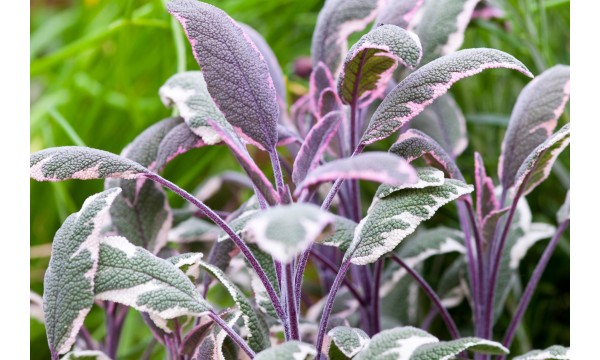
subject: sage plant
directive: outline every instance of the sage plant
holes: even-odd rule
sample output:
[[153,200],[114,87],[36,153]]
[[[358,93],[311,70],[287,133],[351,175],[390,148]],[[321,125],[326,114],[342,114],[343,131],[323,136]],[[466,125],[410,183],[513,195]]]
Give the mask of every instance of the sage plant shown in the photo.
[[[438,359],[465,358],[467,349],[478,357],[505,356],[541,275],[569,220],[569,198],[557,216],[558,229],[549,224],[533,223],[525,197],[547,178],[557,157],[570,141],[570,125],[554,131],[569,96],[569,67],[562,64],[549,69],[528,84],[517,99],[503,143],[496,185],[487,173],[482,155],[475,153],[474,184],[467,184],[455,161],[465,150],[468,140],[464,117],[448,90],[455,82],[488,69],[506,68],[534,77],[520,61],[501,51],[484,48],[459,50],[464,32],[478,1],[466,0],[364,0],[328,0],[319,15],[312,42],[312,68],[308,93],[289,105],[281,69],[264,39],[251,28],[234,20],[218,8],[193,0],[172,0],[166,7],[183,27],[201,70],[174,74],[158,91],[163,104],[175,107],[179,115],[159,121],[140,134],[118,155],[95,149],[72,146],[45,149],[30,155],[31,177],[36,180],[105,179],[105,190],[87,199],[78,212],[68,217],[54,237],[50,263],[44,279],[43,312],[52,359],[116,358],[122,326],[130,307],[140,312],[157,343],[165,347],[170,359],[254,358],[259,359]],[[220,145],[227,146],[245,173],[228,171],[209,179],[192,194],[159,175],[169,162],[182,153]],[[552,237],[529,282],[503,339],[493,339],[494,324],[502,312],[521,260],[536,241]],[[414,293],[421,287],[432,303],[428,321],[439,315],[448,329],[437,337],[416,327]],[[451,253],[458,254],[434,289],[419,272],[425,259]],[[420,226],[442,206],[455,201],[458,228]],[[106,337],[94,340],[82,323],[93,305],[106,312]],[[225,183],[237,211],[213,210],[204,203]],[[205,300],[209,289],[220,282],[236,304],[224,309]],[[522,355],[517,359],[567,359],[568,348],[556,346]],[[472,323],[458,327],[448,310],[460,304],[466,298],[472,310]],[[380,183],[367,212],[363,211],[360,181]],[[317,270],[320,291],[302,284],[308,263]],[[400,132],[389,152],[369,151],[368,146]],[[262,171],[251,154],[267,152],[274,176]],[[190,203],[179,210],[170,207],[165,188]],[[371,23],[375,23],[348,51],[347,40],[351,33],[364,30]],[[237,204],[242,189],[254,192],[248,200]],[[197,242],[207,253],[188,251]]]

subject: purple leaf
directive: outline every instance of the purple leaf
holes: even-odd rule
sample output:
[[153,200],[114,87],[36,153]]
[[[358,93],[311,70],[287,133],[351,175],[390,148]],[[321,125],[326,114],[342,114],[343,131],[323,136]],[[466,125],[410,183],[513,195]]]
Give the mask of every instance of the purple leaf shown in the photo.
[[475,152],[475,174],[474,178],[476,197],[476,211],[480,224],[484,218],[493,211],[497,210],[500,206],[500,205],[495,195],[493,182],[491,178],[487,176],[481,155],[477,152]]
[[318,103],[318,116],[323,117],[329,113],[334,111],[338,111],[342,110],[343,106],[341,101],[338,96],[336,91],[332,88],[328,88],[323,90],[320,96]]
[[155,169],[160,172],[172,160],[179,155],[187,152],[192,149],[202,147],[208,145],[200,137],[193,133],[188,124],[180,124],[172,129],[163,139],[160,143],[158,151]]
[[51,181],[53,182],[71,179],[84,179],[120,178],[131,179],[139,178],[150,172],[145,167],[133,161],[106,151],[91,148],[76,146],[64,146],[45,149],[35,153],[30,156],[30,177],[38,181]]
[[284,146],[296,142],[302,143],[302,139],[295,132],[280,124],[277,126],[278,134],[278,139],[277,146]]
[[365,34],[349,51],[346,57],[338,80],[337,87],[340,97],[345,104],[361,102],[361,107],[365,107],[382,94],[399,63],[406,67],[413,69],[417,66],[421,58],[421,48],[419,40],[414,34],[394,25],[382,25]]
[[369,23],[375,19],[379,10],[385,5],[386,1],[378,0],[328,0],[325,4],[319,14],[313,35],[311,50],[311,59],[313,65],[323,62],[334,75],[338,72],[343,56],[347,49],[347,39],[349,35],[357,31],[363,30]]
[[504,139],[498,167],[498,173],[503,186],[506,190],[513,185],[517,171],[527,156],[539,145],[551,136],[557,125],[558,119],[562,113],[570,93],[570,67],[563,65],[557,65],[547,70],[529,83],[520,94],[513,110]]
[[228,146],[244,170],[250,178],[257,189],[267,201],[268,203],[273,204],[278,203],[278,196],[272,185],[250,156],[245,146],[237,136],[233,133],[229,132],[224,129],[216,122],[209,120],[209,123],[215,131]]
[[426,64],[440,56],[451,54],[460,48],[464,39],[464,33],[469,22],[476,5],[481,0],[433,0],[426,3],[420,22],[417,26],[416,31],[423,44],[423,58],[422,65]]
[[328,114],[323,118],[310,130],[295,159],[293,168],[292,179],[295,184],[300,183],[306,176],[310,172],[317,167],[329,143],[335,134],[343,117],[342,112],[336,111]]
[[279,117],[279,107],[275,87],[266,62],[262,55],[250,38],[233,19],[221,10],[213,6],[193,0],[174,0],[167,4],[168,11],[180,21],[192,46],[195,57],[202,70],[209,92],[225,117],[245,139],[264,150],[273,151],[277,141],[277,132],[276,127]]
[[533,150],[525,160],[518,170],[515,176],[514,185],[515,189],[519,189],[524,196],[530,193],[533,189],[547,178],[555,161],[558,156],[570,143],[570,123],[566,125]]
[[462,180],[464,181],[464,177],[452,158],[444,150],[444,149],[431,138],[418,130],[411,129],[400,135],[396,143],[388,151],[404,158],[409,162],[422,157],[430,165],[442,170],[451,178]]
[[417,12],[422,6],[424,4],[424,0],[390,0],[385,7],[381,10],[375,23],[378,24],[392,24],[408,30],[411,22]]
[[313,69],[309,79],[309,96],[311,103],[311,109],[316,117],[319,113],[319,100],[323,91],[329,88],[334,88],[334,82],[330,71],[323,62],[319,62]]
[[361,140],[361,144],[364,146],[385,138],[389,136],[411,120],[436,99],[447,92],[451,85],[463,78],[471,76],[490,68],[508,68],[517,70],[531,77],[531,74],[525,66],[513,57],[498,50],[481,48],[463,50],[440,58],[418,69],[407,77],[396,86],[378,107],[372,117],[368,127]]
[[428,135],[441,145],[448,154],[455,158],[463,152],[468,145],[468,141],[465,117],[450,93],[447,93],[437,99],[421,113],[410,122],[410,127],[421,131]]
[[339,179],[356,179],[373,181],[395,186],[400,186],[409,183],[416,183],[418,179],[415,169],[411,166],[403,159],[393,154],[382,152],[369,152],[357,155],[353,157],[335,160],[318,167],[307,175],[306,179],[300,184],[296,190],[297,195],[303,189]]
[[315,119],[311,112],[312,111],[311,98],[309,93],[300,97],[291,107],[291,121],[293,125],[298,131],[303,137],[307,134]]

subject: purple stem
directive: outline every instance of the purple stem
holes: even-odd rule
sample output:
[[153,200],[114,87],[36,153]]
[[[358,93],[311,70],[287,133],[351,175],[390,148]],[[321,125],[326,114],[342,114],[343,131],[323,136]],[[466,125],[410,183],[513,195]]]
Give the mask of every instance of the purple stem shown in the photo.
[[[528,306],[532,296],[551,257],[563,233],[570,224],[570,220],[567,220],[560,224],[554,236],[547,245],[541,258],[536,266],[524,292],[520,300],[516,311],[512,318],[511,322],[506,333],[502,343],[505,347],[509,348],[513,340],[517,327],[525,312]],[[504,359],[505,355],[501,358]]]
[[214,312],[208,312],[208,316],[223,329],[240,348],[252,359],[255,357],[255,353],[241,337],[223,320]]
[[[361,305],[362,306],[366,306],[366,303],[364,299],[357,290],[354,286],[351,281],[350,282],[345,276],[342,281],[343,281],[343,285],[347,287],[348,289]],[[316,252],[311,252],[312,256],[323,264],[323,265],[334,273],[337,273],[338,269],[336,265],[326,258],[322,256]]]
[[382,258],[376,261],[373,273],[374,273],[374,280],[371,287],[372,293],[371,298],[372,314],[371,312],[372,322],[371,331],[373,335],[380,332],[380,299],[379,292],[381,279],[384,263],[385,258]]
[[284,198],[282,195],[285,189],[284,181],[278,154],[274,147],[269,153],[270,158],[276,183],[276,189],[282,201]]
[[478,224],[474,213],[472,203],[469,196],[465,201],[465,205],[473,232],[475,240],[477,264],[477,278],[478,288],[473,290],[478,290],[477,296],[474,299],[476,315],[477,313],[476,319],[481,319],[481,308],[484,297],[485,299],[483,282],[485,278],[484,250],[483,247],[483,238],[480,224]]
[[297,311],[296,300],[300,297],[296,297],[294,293],[294,280],[292,272],[292,264],[284,264],[284,273],[283,273],[285,281],[283,281],[287,292],[286,297],[287,309],[290,332],[290,340],[299,340],[299,325]]
[[98,349],[97,345],[94,341],[89,332],[85,326],[84,324],[80,329],[79,335],[82,340],[84,341],[86,345],[89,350],[96,350]]
[[391,258],[403,268],[414,278],[430,299],[439,312],[447,327],[451,335],[455,339],[459,339],[460,335],[459,331],[454,321],[447,310],[442,304],[441,300],[435,292],[422,276],[415,271],[407,264],[395,254],[391,252]]
[[339,272],[337,274],[332,287],[330,291],[326,302],[320,322],[319,329],[316,346],[317,351],[317,355],[316,360],[320,360],[322,351],[324,337],[329,318],[332,310],[335,297],[345,275],[350,265],[350,257],[341,265]]
[[189,193],[171,182],[154,173],[147,173],[146,177],[168,188],[203,211],[209,219],[210,219],[217,225],[222,228],[225,232],[239,248],[257,274],[261,281],[265,287],[271,301],[278,316],[282,321],[285,317],[281,303],[273,287],[264,271],[249,248],[233,230],[229,226],[224,220],[212,211],[209,207]]

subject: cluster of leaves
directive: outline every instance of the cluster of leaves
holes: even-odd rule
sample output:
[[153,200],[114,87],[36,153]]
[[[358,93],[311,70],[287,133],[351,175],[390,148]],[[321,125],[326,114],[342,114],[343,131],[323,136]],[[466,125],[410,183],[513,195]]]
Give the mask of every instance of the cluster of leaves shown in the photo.
[[[569,225],[568,201],[558,214],[559,229],[532,221],[525,196],[548,177],[551,166],[569,142],[569,124],[554,132],[569,95],[569,67],[559,65],[541,74],[524,89],[515,106],[503,144],[499,170],[500,187],[495,187],[479,154],[475,154],[475,186],[467,184],[455,161],[468,145],[464,118],[448,91],[455,82],[491,68],[507,68],[532,76],[525,66],[512,56],[494,49],[458,49],[478,1],[438,0],[424,4],[419,0],[328,0],[320,13],[313,37],[310,91],[288,108],[284,77],[270,48],[255,30],[236,22],[216,7],[193,0],[173,0],[167,9],[182,24],[201,70],[174,74],[159,91],[164,105],[176,107],[179,116],[159,121],[137,137],[120,155],[84,147],[52,147],[30,155],[31,177],[39,181],[61,181],[69,179],[105,179],[106,190],[87,199],[80,211],[68,217],[54,238],[50,264],[44,280],[43,312],[52,358],[115,358],[123,319],[129,306],[141,312],[156,341],[165,346],[173,359],[234,358],[241,355],[259,359],[353,358],[450,359],[468,350],[483,354],[506,355],[519,322],[560,235]],[[195,148],[226,144],[246,174],[226,173],[209,180],[192,195],[159,175],[172,159]],[[529,283],[502,343],[493,341],[493,326],[502,309],[520,261],[535,241],[553,236]],[[422,287],[454,338],[447,342],[409,325],[416,310],[411,299],[415,285]],[[232,212],[211,210],[204,202],[225,182],[238,189],[252,189],[254,195]],[[429,257],[453,252],[459,254],[436,292],[416,270]],[[442,228],[417,231],[440,207],[456,199],[461,230]],[[95,303],[107,312],[107,334],[102,345],[87,336],[82,322]],[[447,309],[467,298],[473,311],[474,337],[462,337]],[[309,258],[314,260],[325,297],[315,303],[302,283]],[[217,309],[205,300],[208,290],[219,282],[236,303],[231,309]],[[381,183],[365,216],[361,208],[359,179]],[[268,153],[273,169],[274,184],[255,162],[246,145]],[[519,357],[523,359],[567,359],[569,350],[558,346]],[[401,135],[388,152],[364,151],[366,147],[399,131]],[[164,187],[190,202],[190,207],[171,209]],[[347,37],[374,22],[375,26],[347,51]],[[196,242],[210,243],[208,256],[189,250]],[[382,319],[392,311],[393,326],[382,326]]]

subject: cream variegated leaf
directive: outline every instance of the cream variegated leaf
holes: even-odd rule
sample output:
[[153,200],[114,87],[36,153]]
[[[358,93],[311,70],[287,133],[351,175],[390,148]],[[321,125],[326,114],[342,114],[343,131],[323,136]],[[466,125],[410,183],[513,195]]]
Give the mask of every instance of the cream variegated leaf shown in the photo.
[[165,320],[187,315],[198,316],[211,311],[211,307],[205,300],[185,273],[169,261],[155,256],[141,247],[137,247],[122,237],[104,237],[100,243],[100,253],[97,273],[95,280],[96,299],[116,302],[132,307],[141,312],[147,312],[158,326],[166,332],[171,332],[167,325]]
[[54,237],[49,265],[44,277],[43,310],[47,337],[51,352],[55,354],[63,354],[69,351],[84,321],[94,302],[94,291],[99,263],[99,249],[102,229],[107,218],[109,208],[117,195],[122,191],[118,188],[113,188],[92,196],[87,199],[79,212],[69,216],[65,221]]
[[366,217],[362,219],[356,229],[352,244],[346,253],[345,258],[351,258],[351,262],[358,265],[362,265],[374,262],[382,256],[391,251],[407,236],[414,232],[420,223],[431,218],[438,209],[445,204],[473,191],[473,186],[468,185],[461,181],[453,179],[446,179],[443,185],[418,189],[404,189],[382,199],[377,197],[373,200]]
[[332,230],[335,219],[332,215],[311,204],[298,204],[277,206],[261,212],[247,223],[242,237],[249,242],[254,242],[264,251],[272,255],[275,260],[285,263],[289,263],[294,258],[301,253],[320,237],[328,235]]
[[440,342],[423,345],[417,349],[410,358],[410,360],[428,360],[432,359],[441,360],[448,360],[455,359],[456,356],[467,350],[479,353],[499,355],[505,355],[509,353],[509,350],[499,343],[493,341],[471,337],[444,342]]
[[351,244],[357,223],[342,216],[334,215],[335,218],[334,223],[334,230],[332,234],[322,239],[317,239],[315,242],[323,245],[337,247],[343,252],[345,252]]
[[95,350],[77,350],[68,353],[60,359],[63,360],[111,360],[110,357],[101,351]]
[[384,184],[379,187],[375,195],[380,198],[384,198],[394,193],[404,189],[419,189],[428,187],[433,186],[438,186],[443,185],[445,180],[443,172],[435,168],[431,167],[421,167],[419,168],[415,168],[417,173],[418,182],[413,184],[407,184],[400,186],[392,186]]
[[339,326],[330,330],[327,334],[331,341],[329,352],[329,357],[331,360],[352,358],[362,350],[367,345],[370,340],[369,336],[362,330],[358,328],[354,328],[343,326]]
[[262,351],[256,355],[255,360],[308,360],[313,358],[317,353],[313,345],[297,341],[288,341],[281,344]]
[[570,348],[558,345],[554,345],[543,350],[536,350],[530,351],[520,356],[515,357],[513,360],[571,360]]
[[384,359],[409,360],[416,349],[424,345],[439,342],[436,337],[422,330],[412,327],[399,327],[382,331],[375,335],[364,349],[353,358],[355,360]]

